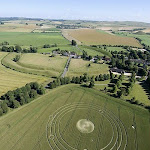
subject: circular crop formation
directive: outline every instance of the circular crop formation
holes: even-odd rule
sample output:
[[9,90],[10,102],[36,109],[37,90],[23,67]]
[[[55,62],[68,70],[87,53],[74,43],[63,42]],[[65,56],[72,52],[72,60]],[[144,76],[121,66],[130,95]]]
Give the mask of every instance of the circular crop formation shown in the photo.
[[49,116],[49,120],[48,121],[46,130],[47,135],[47,139],[51,150],[86,150],[97,149],[101,150],[126,149],[127,143],[127,133],[125,128],[123,124],[119,118],[112,112],[105,109],[97,105],[82,103],[73,103],[60,107],[54,114]]
[[89,133],[93,132],[94,128],[94,124],[90,121],[86,119],[82,119],[78,121],[76,126],[78,130],[82,133]]

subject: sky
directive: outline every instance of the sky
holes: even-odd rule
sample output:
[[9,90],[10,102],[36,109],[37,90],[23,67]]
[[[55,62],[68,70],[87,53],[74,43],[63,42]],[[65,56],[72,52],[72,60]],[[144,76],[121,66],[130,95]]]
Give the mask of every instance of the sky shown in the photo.
[[146,22],[150,23],[150,0],[0,0],[0,17],[25,17],[34,18],[55,19],[64,19],[79,20],[77,19],[84,20],[107,21],[135,21]]

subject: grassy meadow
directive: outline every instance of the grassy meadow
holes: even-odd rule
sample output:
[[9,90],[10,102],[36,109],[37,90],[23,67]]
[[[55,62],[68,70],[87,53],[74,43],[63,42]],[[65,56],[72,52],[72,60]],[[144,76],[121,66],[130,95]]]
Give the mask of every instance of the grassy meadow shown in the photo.
[[82,42],[82,44],[89,45],[104,45],[102,44],[111,45],[122,45],[129,46],[142,47],[141,45],[135,38],[131,37],[122,37],[114,35],[109,34],[107,33],[99,32],[95,30],[91,29],[81,29],[77,30],[74,30],[68,31],[69,35],[78,40]]
[[64,67],[66,63],[68,58],[66,57],[57,56],[55,57],[48,57],[51,55],[33,54],[22,54],[20,59],[17,63],[13,61],[13,57],[14,59],[16,55],[16,53],[9,53],[2,61],[2,62],[5,66],[20,72],[25,73],[38,75],[43,76],[52,77],[56,77],[60,76],[64,69]]
[[[24,86],[27,83],[34,82],[36,81],[40,83],[42,83],[49,79],[45,77],[43,77],[32,75],[25,74],[14,71],[5,67],[1,64],[0,65],[0,96],[6,93],[7,91],[16,89],[16,88]],[[8,53],[4,53],[0,52],[0,62],[7,54]]]
[[[115,99],[93,89],[84,88],[77,85],[68,85],[57,88],[38,98],[31,103],[26,105],[7,114],[0,118],[0,149],[8,150],[12,149],[19,150],[35,150],[47,150],[51,149],[60,150],[58,149],[65,150],[64,145],[71,150],[75,148],[79,150],[88,149],[96,150],[105,147],[106,150],[110,150],[113,145],[115,145],[113,149],[120,147],[120,150],[124,150],[125,147],[128,150],[134,149],[145,150],[149,150],[150,145],[149,141],[150,137],[149,131],[150,131],[149,113],[145,110],[137,106],[134,106],[119,99]],[[91,133],[82,133],[77,129],[76,124],[80,119],[89,119],[94,125],[94,131]],[[53,114],[56,115],[57,119],[53,118]],[[103,111],[96,111],[98,108]],[[56,114],[56,109],[58,113],[60,117]],[[135,129],[131,128],[134,124]],[[106,114],[102,114],[105,110]],[[82,106],[83,103],[86,107]],[[52,133],[49,135],[50,131]],[[112,136],[114,138],[111,140]],[[65,140],[67,144],[63,141]],[[108,145],[109,141],[111,143]],[[73,104],[77,103],[77,105]]]
[[[105,74],[106,72],[106,75],[109,71],[108,65],[106,64],[98,64],[88,61],[87,61],[80,59],[72,59],[70,63],[69,69],[67,73],[67,76],[79,76],[84,74],[85,73],[86,73],[91,76],[94,75]],[[89,65],[90,63],[90,67]]]
[[96,55],[100,56],[104,56],[103,53],[93,50],[91,47],[81,46],[79,46],[80,49],[86,51],[88,55],[94,56],[98,56]]

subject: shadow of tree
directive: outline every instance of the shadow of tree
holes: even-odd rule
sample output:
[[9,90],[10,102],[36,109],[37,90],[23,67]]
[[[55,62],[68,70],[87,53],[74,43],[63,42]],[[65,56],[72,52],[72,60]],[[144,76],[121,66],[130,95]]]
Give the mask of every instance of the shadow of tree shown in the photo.
[[140,85],[141,85],[148,96],[148,97],[150,101],[150,87],[144,82],[140,83]]

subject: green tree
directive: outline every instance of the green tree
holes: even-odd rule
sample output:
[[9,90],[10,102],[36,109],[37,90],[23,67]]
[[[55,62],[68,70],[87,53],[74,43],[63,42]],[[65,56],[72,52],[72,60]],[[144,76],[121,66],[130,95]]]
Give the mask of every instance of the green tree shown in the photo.
[[18,45],[15,46],[15,51],[18,53],[22,52],[22,48]]
[[78,77],[75,78],[75,83],[78,84],[80,83],[80,78]]
[[36,98],[37,94],[37,91],[33,89],[30,91],[30,98]]
[[4,115],[3,114],[3,111],[1,107],[0,109],[0,116]]
[[120,99],[123,95],[123,94],[121,90],[119,91],[117,91],[117,95]]
[[39,88],[39,84],[36,82],[32,82],[31,84],[30,82],[31,89],[38,90]]
[[72,78],[71,82],[74,83],[75,83],[75,77],[72,77]]
[[3,111],[3,113],[7,113],[8,112],[8,108],[7,104],[3,102],[1,105],[1,107]]
[[99,76],[96,76],[95,79],[95,81],[99,81]]
[[84,72],[83,79],[84,82],[88,82],[89,80],[89,78],[86,72],[85,74]]
[[93,88],[94,86],[94,81],[90,81],[89,88]]
[[77,44],[75,40],[72,40],[72,45],[74,46],[78,45]]
[[117,85],[116,85],[114,86],[113,87],[112,92],[115,93],[116,93],[118,89]]
[[118,79],[116,84],[119,89],[121,86],[121,81],[119,80]]
[[20,58],[20,55],[16,55],[14,59],[13,60],[13,61],[18,62]]
[[38,90],[37,92],[40,96],[41,95],[45,94],[45,89],[42,85]]
[[114,79],[114,75],[111,71],[110,74],[110,79]]
[[104,79],[102,74],[100,74],[99,77],[99,81],[103,81]]
[[91,54],[89,57],[89,60],[93,59],[92,58]]
[[17,108],[21,105],[20,104],[17,100],[13,100],[12,103],[12,108]]

